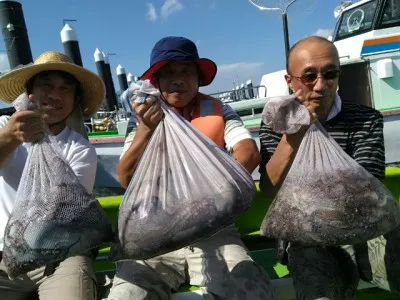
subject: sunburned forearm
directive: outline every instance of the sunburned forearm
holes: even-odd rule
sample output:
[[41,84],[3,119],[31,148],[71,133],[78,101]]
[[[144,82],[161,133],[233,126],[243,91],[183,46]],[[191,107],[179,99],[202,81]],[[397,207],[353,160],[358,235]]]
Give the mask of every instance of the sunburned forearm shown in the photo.
[[274,197],[284,181],[297,153],[298,149],[300,145],[306,129],[301,129],[301,131],[292,136],[284,135],[283,136],[274,153],[269,161],[265,166],[266,170],[266,175],[260,179],[260,187],[262,191],[271,197]]
[[233,155],[236,160],[237,161],[251,174],[254,170],[260,163],[261,159],[261,156],[257,148],[257,146],[253,139],[246,139],[244,140],[239,142],[234,146],[233,151]]
[[139,125],[137,129],[136,133],[131,145],[127,151],[122,157],[118,164],[117,171],[119,181],[122,187],[127,188],[134,173],[139,163],[141,158],[152,135],[153,131],[145,126]]
[[274,197],[282,184],[290,168],[295,156],[297,151],[290,146],[287,142],[282,140],[276,149],[274,154],[269,161],[266,166],[266,175],[261,178],[260,184],[260,188],[269,196]]
[[0,128],[0,154],[1,152],[0,159],[0,168],[2,167],[5,162],[15,149],[22,143],[17,139],[8,131],[6,127],[3,128]]

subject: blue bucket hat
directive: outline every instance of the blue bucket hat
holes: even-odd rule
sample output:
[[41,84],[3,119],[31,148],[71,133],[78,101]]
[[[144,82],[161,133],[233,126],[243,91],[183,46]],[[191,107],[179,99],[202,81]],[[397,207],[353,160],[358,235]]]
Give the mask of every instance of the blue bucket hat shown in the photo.
[[217,66],[212,60],[204,58],[199,58],[197,47],[192,41],[186,38],[170,36],[171,37],[166,37],[158,41],[152,49],[150,60],[150,68],[141,76],[141,80],[145,80],[148,79],[152,81],[154,74],[161,68],[171,61],[190,61],[197,64],[201,71],[200,86],[207,86],[212,82],[217,72]]

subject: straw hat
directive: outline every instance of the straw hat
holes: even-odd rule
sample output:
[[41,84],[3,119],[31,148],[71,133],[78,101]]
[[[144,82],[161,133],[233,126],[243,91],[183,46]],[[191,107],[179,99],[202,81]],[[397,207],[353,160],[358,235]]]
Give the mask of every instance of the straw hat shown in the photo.
[[105,97],[105,87],[102,79],[92,72],[73,63],[69,57],[63,54],[53,51],[48,51],[40,55],[33,64],[18,67],[0,76],[0,99],[8,103],[12,102],[21,94],[26,91],[26,84],[29,79],[41,72],[46,71],[61,71],[69,73],[73,76],[80,82],[83,94],[81,105],[83,116],[87,118],[91,117],[99,108],[102,104]]

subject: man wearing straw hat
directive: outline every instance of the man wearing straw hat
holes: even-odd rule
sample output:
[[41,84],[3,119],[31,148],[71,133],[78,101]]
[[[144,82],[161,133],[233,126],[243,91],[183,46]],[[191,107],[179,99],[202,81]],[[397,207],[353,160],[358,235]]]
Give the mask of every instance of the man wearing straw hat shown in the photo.
[[[123,261],[117,263],[117,271],[109,297],[110,300],[134,299],[170,299],[172,290],[176,291],[180,285],[187,283],[200,287],[203,295],[207,299],[262,299],[269,300],[273,298],[268,276],[251,258],[241,239],[237,227],[231,225],[212,236],[182,249],[143,261]],[[230,106],[225,105],[218,100],[198,92],[199,87],[209,85],[213,80],[217,71],[217,65],[209,59],[199,57],[196,45],[185,37],[166,37],[157,42],[152,50],[149,69],[141,76],[142,81],[148,79],[161,91],[161,99],[172,109],[181,115],[221,147],[225,147],[239,163],[251,173],[259,163],[260,155],[255,142],[239,117]],[[132,104],[139,119],[138,129],[128,135],[118,169],[118,174],[122,187],[127,187],[150,139],[163,114],[159,101],[152,101],[148,98],[144,104]]]
[[74,114],[78,114],[82,124],[84,118],[89,118],[96,112],[102,103],[105,95],[105,89],[102,80],[95,74],[75,64],[66,56],[60,53],[49,51],[39,56],[34,63],[11,71],[0,76],[0,100],[10,103],[18,97],[27,97],[39,108],[35,111],[17,111],[11,117],[5,116],[0,116],[0,272],[0,299],[27,299],[32,294],[38,293],[40,300],[69,299],[79,300],[96,299],[96,284],[91,254],[71,257],[54,265],[41,267],[13,280],[8,279],[5,267],[1,262],[1,251],[3,247],[3,236],[7,221],[13,208],[22,172],[27,159],[30,143],[38,141],[43,137],[46,124],[57,140],[65,160],[69,164],[81,183],[90,194],[93,189],[97,163],[97,157],[94,147],[81,135],[70,128],[67,123]]

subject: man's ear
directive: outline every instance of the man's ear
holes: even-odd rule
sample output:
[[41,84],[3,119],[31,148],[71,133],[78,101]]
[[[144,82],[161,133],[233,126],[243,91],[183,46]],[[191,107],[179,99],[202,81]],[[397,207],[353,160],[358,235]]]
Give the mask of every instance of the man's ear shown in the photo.
[[284,76],[285,80],[289,86],[290,82],[291,84],[292,79],[290,75],[289,74],[285,74]]
[[285,74],[284,77],[288,87],[292,90],[293,90],[291,86],[292,81],[292,77],[288,74]]

